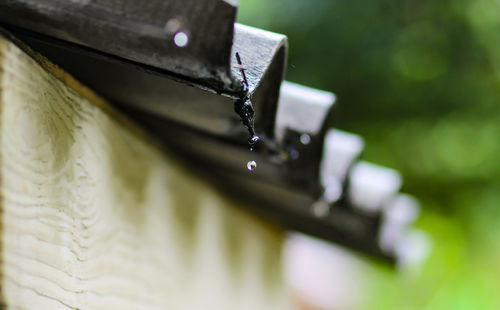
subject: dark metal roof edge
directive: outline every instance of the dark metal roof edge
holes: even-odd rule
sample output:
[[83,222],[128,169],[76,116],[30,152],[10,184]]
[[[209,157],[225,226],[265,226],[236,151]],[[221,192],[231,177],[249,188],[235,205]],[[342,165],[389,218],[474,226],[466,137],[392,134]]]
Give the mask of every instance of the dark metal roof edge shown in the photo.
[[[207,0],[201,2],[197,0],[174,1],[152,0],[145,2],[133,0],[112,1],[104,3],[93,1],[81,1],[49,0],[43,2],[35,0],[10,0],[0,2],[0,23],[8,24],[68,42],[93,49],[134,62],[171,72],[175,75],[180,75],[220,92],[231,93],[238,89],[231,75],[230,58],[234,32],[234,23],[236,16],[236,5],[222,0]],[[186,46],[179,47],[175,43],[175,35],[181,32],[187,34],[189,42]]]
[[[231,68],[233,76],[240,77],[240,72],[237,67],[237,63],[235,55],[237,51],[242,59],[249,85],[249,92],[253,94],[274,61],[279,61],[277,73],[283,76],[285,71],[288,54],[288,40],[286,35],[276,33],[245,25],[236,23],[232,51],[231,61],[232,65]],[[277,54],[283,49],[284,53],[280,59],[276,59]]]

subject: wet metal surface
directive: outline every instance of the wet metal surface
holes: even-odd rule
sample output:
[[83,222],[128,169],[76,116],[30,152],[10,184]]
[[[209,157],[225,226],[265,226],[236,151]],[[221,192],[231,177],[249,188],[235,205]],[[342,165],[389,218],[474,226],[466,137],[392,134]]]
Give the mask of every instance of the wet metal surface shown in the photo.
[[[128,0],[77,0],[73,1],[61,0],[6,0],[0,2],[0,20],[4,23],[9,24],[93,49],[135,62],[157,68],[196,82],[218,91],[233,92],[238,88],[231,76],[229,65],[233,36],[233,26],[236,14],[236,6],[226,1],[218,0],[194,0],[173,1],[153,0],[144,1]],[[181,32],[189,38],[187,46],[181,47],[175,42]]]
[[[398,244],[416,216],[412,198],[398,194],[402,179],[396,171],[359,161],[364,144],[360,137],[331,128],[335,99],[334,94],[286,82],[282,83],[287,56],[287,38],[282,35],[234,23],[236,8],[231,2],[220,0],[149,1],[123,0],[5,0],[0,2],[0,24],[8,31],[70,73],[125,112],[182,159],[197,167],[199,172],[237,197],[250,201],[255,210],[289,228],[324,238],[391,262],[402,252],[411,250]],[[247,143],[250,131],[250,141],[250,152]]]

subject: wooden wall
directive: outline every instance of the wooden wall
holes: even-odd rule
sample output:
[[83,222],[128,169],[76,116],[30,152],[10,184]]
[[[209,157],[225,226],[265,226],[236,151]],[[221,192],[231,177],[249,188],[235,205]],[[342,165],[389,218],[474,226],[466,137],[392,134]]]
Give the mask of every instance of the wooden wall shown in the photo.
[[287,292],[281,277],[281,256],[282,232],[241,210],[236,202],[232,201],[196,176],[196,172],[180,166],[101,99],[48,62],[0,36],[0,72],[1,260],[1,290],[3,306],[12,309],[289,309]]

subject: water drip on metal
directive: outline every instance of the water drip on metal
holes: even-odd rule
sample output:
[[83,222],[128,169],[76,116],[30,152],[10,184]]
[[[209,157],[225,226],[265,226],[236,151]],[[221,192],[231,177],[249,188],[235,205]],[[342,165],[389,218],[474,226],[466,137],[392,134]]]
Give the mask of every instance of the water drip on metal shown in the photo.
[[236,99],[234,105],[235,112],[239,115],[242,122],[244,126],[249,130],[250,136],[248,143],[251,152],[253,151],[256,143],[261,139],[256,135],[255,131],[254,122],[254,118],[255,112],[250,99],[248,95],[249,86],[247,78],[246,79],[245,69],[242,64],[240,56],[238,52],[235,53],[238,64],[237,68],[240,70],[242,77],[243,81],[243,89],[241,93],[240,98]]
[[255,113],[253,107],[249,98],[242,99],[236,99],[234,106],[235,111],[239,116],[244,126],[246,127],[250,134],[250,139],[249,137],[248,143],[251,151],[255,148],[255,143],[259,141],[260,137],[256,135],[254,125],[254,117]]

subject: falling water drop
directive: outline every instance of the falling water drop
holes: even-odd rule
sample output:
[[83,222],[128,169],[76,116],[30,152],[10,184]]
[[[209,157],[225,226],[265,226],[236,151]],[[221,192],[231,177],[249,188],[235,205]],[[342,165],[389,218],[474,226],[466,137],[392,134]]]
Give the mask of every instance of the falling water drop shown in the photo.
[[257,165],[256,162],[252,160],[253,161],[248,161],[247,164],[247,168],[250,172],[251,171],[255,169]]

